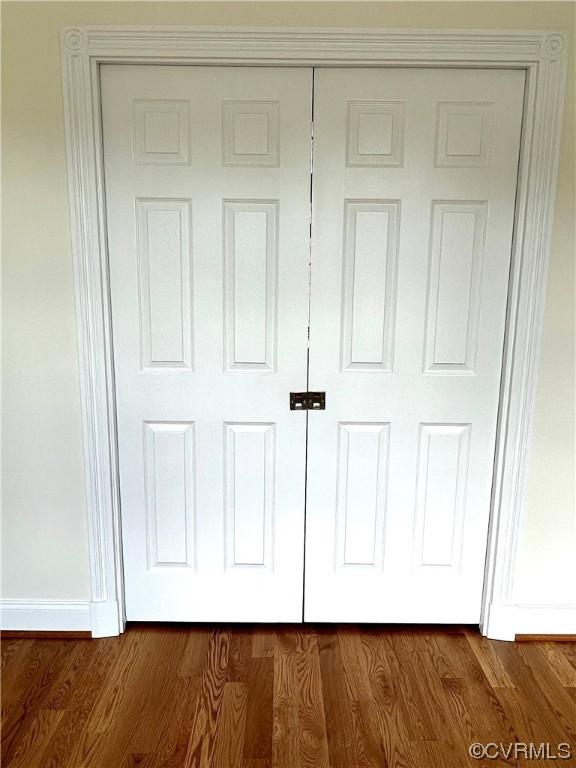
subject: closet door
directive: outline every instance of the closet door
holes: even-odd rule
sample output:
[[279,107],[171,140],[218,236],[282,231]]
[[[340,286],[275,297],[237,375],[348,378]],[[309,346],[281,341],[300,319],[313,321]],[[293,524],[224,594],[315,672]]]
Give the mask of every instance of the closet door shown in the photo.
[[107,65],[101,70],[106,196],[116,389],[127,619],[137,620],[204,621],[298,621],[302,618],[306,415],[289,411],[289,391],[306,389],[308,301],[310,142],[312,75],[311,69]]
[[425,622],[471,622],[479,621],[488,527],[525,76],[519,70],[321,69],[315,71],[312,272],[309,389],[326,391],[326,410],[309,414],[305,618],[310,621]]

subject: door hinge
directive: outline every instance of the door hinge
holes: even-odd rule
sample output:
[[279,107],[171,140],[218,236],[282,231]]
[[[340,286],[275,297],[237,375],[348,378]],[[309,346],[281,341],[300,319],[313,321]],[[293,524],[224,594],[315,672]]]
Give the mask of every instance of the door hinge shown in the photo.
[[325,410],[325,392],[290,392],[290,410]]

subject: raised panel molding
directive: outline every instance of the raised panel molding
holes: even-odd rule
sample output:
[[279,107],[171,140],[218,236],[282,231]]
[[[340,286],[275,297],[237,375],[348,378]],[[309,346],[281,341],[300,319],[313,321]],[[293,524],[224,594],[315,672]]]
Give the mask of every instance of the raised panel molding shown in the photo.
[[403,163],[404,139],[404,106],[402,102],[354,101],[347,104],[346,156],[346,165],[350,167],[401,167]]
[[276,371],[278,230],[279,201],[239,200],[225,200],[223,213],[225,281],[225,369],[232,372],[272,372]]
[[434,201],[432,205],[425,341],[424,373],[471,375],[475,373],[480,313],[488,203],[484,201]]
[[483,167],[489,164],[492,139],[492,103],[460,102],[440,102],[437,106],[437,115],[435,157],[435,166],[440,167]]
[[341,371],[390,373],[393,367],[394,324],[396,305],[396,289],[400,220],[400,201],[378,200],[346,200],[345,204],[344,221],[343,296],[341,330]]
[[141,365],[143,371],[169,372],[193,369],[192,277],[190,231],[191,204],[189,200],[157,199],[140,199],[136,199],[137,242],[139,290]]
[[383,567],[390,425],[389,423],[363,423],[339,422],[338,427],[338,457],[336,507],[336,550],[335,557],[336,567]]
[[459,568],[462,555],[462,530],[465,512],[471,429],[471,424],[419,424],[419,452],[418,456],[416,518],[413,562],[416,568],[438,567]]
[[[104,206],[99,89],[100,63],[185,63],[203,65],[324,65],[385,66],[500,67],[526,70],[527,77],[515,231],[503,371],[488,552],[481,627],[483,633],[496,636],[501,627],[495,618],[499,607],[513,602],[514,567],[522,505],[528,439],[534,400],[557,173],[567,60],[566,36],[563,32],[546,30],[317,29],[100,26],[64,27],[61,42],[65,129],[78,340],[92,598],[90,614],[103,616],[97,623],[99,636],[119,634],[124,626],[119,487],[117,468],[113,369]],[[509,640],[508,627],[500,633]]]
[[224,423],[224,435],[225,543],[225,560],[226,568],[244,567],[273,568],[274,477],[275,469],[275,425],[271,423]]
[[147,563],[148,570],[156,570],[168,567],[195,567],[196,559],[195,474],[195,428],[193,422],[144,422],[144,478],[146,501]]
[[138,99],[133,101],[133,147],[134,163],[140,165],[187,164],[189,160],[189,102],[181,100],[156,100]]
[[278,166],[280,161],[280,106],[279,102],[254,101],[227,101],[223,102],[222,157],[224,166],[267,166],[271,167]]

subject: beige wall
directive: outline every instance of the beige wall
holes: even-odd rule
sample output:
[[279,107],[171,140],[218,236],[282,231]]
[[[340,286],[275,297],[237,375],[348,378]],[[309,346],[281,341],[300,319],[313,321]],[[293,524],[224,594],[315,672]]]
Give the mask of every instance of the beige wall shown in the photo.
[[[3,281],[4,480],[3,596],[11,598],[89,598],[89,578],[72,268],[69,237],[58,30],[66,24],[172,24],[405,27],[555,28],[574,33],[574,6],[569,3],[426,3],[263,3],[109,2],[53,3],[3,3],[2,56],[3,163],[4,182]],[[530,459],[526,509],[521,534],[517,595],[525,603],[576,603],[576,530],[574,488],[574,155],[574,79],[570,76],[546,310],[543,349]]]

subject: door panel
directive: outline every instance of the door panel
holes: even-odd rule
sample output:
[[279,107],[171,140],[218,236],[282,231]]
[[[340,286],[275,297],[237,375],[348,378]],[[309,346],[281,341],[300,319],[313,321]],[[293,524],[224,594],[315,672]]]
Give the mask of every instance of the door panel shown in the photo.
[[107,65],[102,68],[103,124],[127,614],[128,619],[200,621],[299,621],[302,616],[306,415],[288,411],[288,392],[305,389],[308,306],[310,147],[312,76],[311,69],[130,66]]
[[475,622],[479,620],[490,501],[525,75],[517,70],[316,69],[315,73],[312,254],[309,389],[326,391],[326,410],[309,415],[307,503],[305,619],[310,621]]

